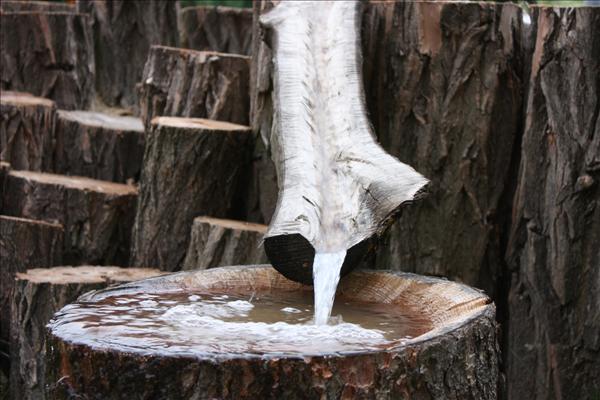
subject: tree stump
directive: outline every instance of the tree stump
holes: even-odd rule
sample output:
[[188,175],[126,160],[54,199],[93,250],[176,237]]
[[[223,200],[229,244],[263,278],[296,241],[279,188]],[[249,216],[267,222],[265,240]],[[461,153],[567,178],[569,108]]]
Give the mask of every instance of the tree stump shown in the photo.
[[56,135],[55,165],[54,172],[61,174],[84,176],[102,180],[117,182],[138,181],[142,162],[144,147],[144,126],[138,118],[83,111],[58,111]]
[[243,8],[218,6],[214,7],[202,6],[186,7],[179,12],[180,47],[205,51],[206,50],[233,54],[250,55],[252,46],[252,25],[253,17],[251,9]]
[[5,90],[25,91],[55,101],[59,108],[68,109],[85,109],[90,105],[94,94],[93,82],[95,72],[91,30],[89,16],[70,12],[7,12],[1,11],[0,16],[0,32],[3,39],[0,44],[0,51],[2,55],[1,88]]
[[235,210],[240,210],[241,187],[250,152],[251,134],[248,127],[213,120],[167,117],[157,117],[152,122],[151,131],[147,133],[143,167],[140,183],[140,194],[133,231],[131,264],[143,267],[158,267],[165,270],[175,270],[181,268],[189,242],[190,229],[194,218],[199,215],[236,218]]
[[229,265],[261,264],[267,262],[266,256],[262,247],[262,241],[267,229],[266,225],[231,220],[206,217],[196,217],[191,228],[190,242],[182,269],[187,270],[200,270]]
[[91,262],[99,264],[108,264],[115,263],[126,265],[129,255],[130,234],[134,216],[137,196],[137,189],[133,186],[78,177],[70,177],[52,174],[26,171],[11,171],[8,176],[4,201],[4,212],[9,215],[61,223],[65,229],[65,245],[64,262],[76,264]]
[[[431,330],[394,347],[379,351],[358,350],[344,354],[319,353],[303,356],[290,356],[285,353],[199,353],[191,347],[176,353],[150,343],[142,348],[135,346],[126,351],[95,338],[107,334],[84,328],[77,338],[58,332],[59,326],[78,314],[65,309],[50,322],[48,333],[47,382],[51,399],[65,399],[76,396],[109,399],[129,398],[194,399],[272,399],[343,398],[394,399],[407,398],[430,399],[497,399],[498,353],[494,305],[480,292],[454,282],[398,272],[356,271],[342,280],[337,292],[340,299],[391,304],[411,309],[430,323]],[[310,287],[289,281],[269,266],[244,266],[179,273],[89,294],[74,306],[93,307],[97,302],[117,296],[138,293],[158,296],[152,299],[159,302],[162,292],[177,290],[192,293],[207,291],[226,294],[236,291],[250,295],[280,290],[311,293]],[[110,340],[118,340],[116,332]]]
[[55,138],[55,125],[56,107],[53,101],[46,99],[32,96],[28,93],[10,92],[1,92],[0,97],[0,159],[11,164],[12,168],[17,169],[39,171],[47,171],[51,169],[53,164],[53,149]]
[[0,11],[7,12],[35,11],[46,12],[70,12],[75,13],[76,9],[73,4],[48,1],[29,1],[17,0],[13,1],[9,0],[3,0],[0,4]]
[[110,106],[129,108],[137,107],[135,85],[140,81],[145,62],[151,45],[177,45],[177,25],[176,6],[175,2],[166,0],[141,1],[119,0],[77,0],[77,9],[81,12],[90,14],[93,21],[94,42],[93,46],[96,56],[96,90],[103,102]]
[[141,117],[148,129],[153,118],[157,116],[171,116],[204,118],[242,124],[248,124],[249,103],[248,85],[249,75],[249,57],[211,52],[202,52],[154,45],[150,50],[139,87],[140,111]]
[[44,386],[46,348],[45,343],[45,327],[56,311],[76,300],[82,293],[103,288],[111,284],[129,282],[160,275],[162,273],[155,269],[110,267],[103,266],[89,266],[30,269],[25,273],[17,273],[12,307],[11,334],[11,367],[10,388],[13,399],[45,399],[45,384]]

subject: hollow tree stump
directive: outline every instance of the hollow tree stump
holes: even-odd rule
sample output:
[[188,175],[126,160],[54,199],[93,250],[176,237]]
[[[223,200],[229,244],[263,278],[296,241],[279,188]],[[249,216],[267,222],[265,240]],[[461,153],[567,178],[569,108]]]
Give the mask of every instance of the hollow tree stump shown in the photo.
[[[358,351],[347,354],[322,353],[292,357],[283,353],[200,353],[191,348],[172,353],[159,346],[132,347],[127,351],[95,339],[98,334],[86,328],[77,338],[62,336],[57,329],[64,320],[58,313],[49,325],[47,369],[47,382],[51,399],[66,399],[72,396],[120,399],[125,392],[130,399],[154,398],[169,399],[305,399],[309,398],[374,399],[497,399],[498,353],[493,304],[480,292],[454,282],[397,272],[356,271],[341,281],[337,296],[350,300],[391,304],[412,309],[430,322],[432,329],[393,348],[381,351]],[[152,279],[112,290],[93,293],[85,297],[84,307],[89,307],[106,298],[135,293],[154,294],[156,302],[165,291],[228,293],[234,291],[259,294],[275,290],[311,292],[309,287],[289,281],[269,266],[243,266],[181,273]]]
[[7,356],[9,352],[8,345],[10,334],[11,301],[13,292],[15,273],[24,271],[29,267],[51,266],[60,264],[62,260],[64,231],[61,225],[46,222],[0,215],[0,354],[0,367],[7,373],[9,361]]
[[0,95],[0,159],[11,164],[12,168],[17,169],[37,171],[49,171],[53,165],[53,158],[55,135],[56,106],[54,102],[45,98],[35,97],[25,93],[3,91]]
[[45,343],[45,327],[55,312],[73,301],[86,292],[103,288],[111,284],[129,282],[160,275],[162,273],[155,269],[133,268],[124,268],[108,266],[89,266],[30,269],[23,273],[17,273],[12,303],[11,336],[11,366],[10,387],[12,399],[37,400],[45,398],[45,384],[44,386],[46,348]]
[[137,189],[133,186],[78,177],[70,177],[59,175],[26,171],[11,171],[8,175],[4,199],[4,212],[8,215],[17,216],[61,223],[65,229],[65,244],[64,262],[78,264],[84,263],[105,264],[117,263],[125,266],[129,256],[130,234],[134,216],[137,196]]
[[45,97],[55,101],[59,108],[68,109],[85,109],[90,105],[94,95],[93,83],[95,70],[89,15],[66,12],[7,12],[1,11],[0,16],[0,31],[2,38],[0,50],[2,56],[1,89],[29,92],[37,96]]
[[137,99],[134,86],[140,81],[150,45],[177,45],[177,27],[176,2],[165,0],[141,1],[119,0],[77,0],[78,12],[89,13],[93,21],[94,42],[93,46],[96,56],[96,90],[102,101],[110,106],[133,108],[137,107]]
[[47,1],[29,1],[17,0],[13,1],[9,0],[3,0],[0,4],[0,11],[9,12],[34,11],[47,12],[70,12],[75,13],[76,9],[73,4]]
[[229,265],[261,264],[267,262],[262,243],[263,237],[267,229],[266,225],[231,220],[206,217],[196,217],[193,222],[191,230],[190,240],[182,270],[200,270]]
[[138,118],[83,111],[59,111],[57,120],[55,156],[56,160],[54,171],[59,174],[85,176],[97,179],[116,182],[124,182],[138,179],[142,162],[144,147],[144,126]]
[[140,192],[132,238],[132,265],[154,267],[172,271],[181,268],[189,242],[190,229],[194,218],[199,215],[237,218],[235,211],[239,209],[241,190],[250,152],[251,134],[248,127],[213,120],[167,117],[157,117],[152,122],[151,131],[147,133],[143,167],[140,183]]
[[216,6],[217,7],[198,6],[183,8],[179,13],[180,47],[205,51],[206,50],[233,54],[250,55],[252,47],[252,24],[253,18],[252,9],[244,8]]
[[153,46],[150,50],[144,69],[142,80],[139,85],[140,115],[148,130],[152,119],[157,116],[171,116],[204,118],[242,124],[248,124],[249,102],[248,86],[249,74],[249,58],[244,56],[211,52],[204,52],[161,46]]

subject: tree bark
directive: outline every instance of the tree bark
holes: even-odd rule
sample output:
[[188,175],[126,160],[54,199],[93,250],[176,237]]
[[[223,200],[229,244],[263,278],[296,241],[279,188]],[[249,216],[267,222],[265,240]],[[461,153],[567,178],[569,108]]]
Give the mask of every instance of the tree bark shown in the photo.
[[48,1],[27,1],[19,0],[15,1],[7,0],[3,0],[0,4],[0,11],[7,12],[37,11],[44,12],[68,12],[75,13],[76,9],[73,4]]
[[[0,352],[8,356],[9,351],[8,346],[10,331],[11,300],[14,286],[15,273],[24,271],[29,267],[51,266],[62,263],[64,230],[61,225],[39,221],[5,216],[1,214],[0,219]],[[9,360],[0,354],[0,366],[6,373],[8,370]]]
[[45,360],[46,354],[45,327],[55,313],[64,306],[76,300],[80,295],[89,291],[101,289],[111,284],[129,282],[160,275],[160,271],[152,269],[110,267],[102,266],[82,266],[78,267],[62,267],[38,269],[30,269],[25,273],[17,273],[14,294],[12,301],[11,340],[11,367],[10,388],[12,399],[39,400],[45,398]]
[[[49,325],[47,382],[51,399],[65,399],[76,396],[109,399],[135,399],[150,398],[173,399],[311,399],[316,398],[339,399],[496,399],[498,379],[496,329],[493,304],[480,292],[456,283],[409,274],[371,271],[351,274],[341,282],[338,293],[352,301],[389,302],[412,309],[421,316],[432,321],[433,329],[394,349],[383,351],[367,351],[344,355],[321,353],[305,357],[298,356],[290,357],[282,353],[250,354],[197,354],[192,348],[175,353],[161,347],[148,346],[144,351],[121,351],[118,346],[87,345],[98,334],[84,328],[84,333],[73,341],[63,337],[55,329],[69,317],[58,315]],[[208,290],[212,293],[229,293],[234,290],[260,294],[274,290],[311,291],[308,287],[287,280],[269,266],[244,266],[181,273],[136,283],[133,291],[157,295],[153,300],[159,300],[162,291],[181,290],[197,293]],[[99,292],[86,296],[83,308],[107,298],[132,292],[132,285],[125,285],[107,292]]]
[[509,299],[510,312],[507,363],[508,398],[565,399],[594,398],[600,387],[600,246],[600,116],[600,8],[557,9],[539,8],[537,23],[537,34],[529,84],[517,191],[514,200],[512,227],[507,255],[512,278]]
[[133,233],[132,265],[143,266],[154,266],[171,271],[181,268],[189,241],[190,230],[194,218],[199,215],[219,217],[240,218],[236,213],[242,203],[240,185],[245,182],[244,178],[252,143],[249,128],[229,123],[209,120],[168,117],[157,117],[152,122],[152,127],[147,136],[140,187],[140,195]]
[[250,56],[252,47],[252,9],[219,6],[213,7],[184,7],[179,13],[179,27],[181,47],[191,49],[205,51],[212,51]]
[[10,164],[6,163],[7,162],[0,161],[0,214],[4,214],[4,197],[6,189],[6,183],[8,175],[10,171]]
[[2,12],[0,14],[0,30],[2,38],[0,49],[2,57],[1,86],[2,90],[11,90],[29,92],[37,96],[48,98],[56,102],[57,106],[64,109],[84,109],[91,105],[94,94],[93,84],[95,71],[91,29],[89,15],[63,12]]
[[153,46],[150,51],[139,88],[140,108],[141,117],[148,129],[153,118],[157,116],[170,116],[204,118],[242,124],[248,124],[249,102],[248,86],[249,68],[249,57],[211,52],[204,52],[159,46]]
[[46,99],[32,96],[26,93],[12,92],[1,92],[0,97],[0,159],[11,164],[12,168],[17,169],[37,171],[47,171],[51,169],[53,164],[53,149],[55,138],[56,105],[53,101]]
[[217,267],[231,265],[262,264],[268,262],[262,246],[262,241],[267,229],[266,225],[206,217],[196,217],[191,228],[190,242],[182,269],[187,270],[200,270]]
[[132,186],[83,178],[25,171],[11,171],[8,176],[4,202],[4,212],[9,215],[61,223],[65,230],[65,245],[64,262],[78,264],[85,263],[104,264],[116,263],[126,265],[129,255],[130,234],[134,216],[138,189]]
[[144,148],[144,126],[138,118],[83,111],[58,111],[56,135],[55,163],[54,172],[67,175],[87,176],[91,178],[115,182],[137,181],[140,173]]
[[77,6],[79,12],[89,13],[93,21],[94,43],[93,48],[95,52],[97,61],[95,86],[101,100],[110,106],[132,108],[137,106],[135,86],[141,79],[144,66],[151,45],[177,45],[177,29],[176,2],[163,0],[143,1],[117,0],[77,0]]

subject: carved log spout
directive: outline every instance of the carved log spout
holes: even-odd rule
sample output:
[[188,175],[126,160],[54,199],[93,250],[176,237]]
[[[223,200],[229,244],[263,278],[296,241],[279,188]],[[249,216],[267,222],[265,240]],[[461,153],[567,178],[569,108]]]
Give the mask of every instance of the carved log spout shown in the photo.
[[278,174],[279,194],[276,210],[265,238],[265,250],[274,267],[289,279],[308,284],[312,284],[312,266],[315,252],[326,253],[347,250],[341,274],[345,274],[355,267],[374,244],[377,237],[391,222],[395,213],[403,203],[413,200],[428,181],[412,168],[386,153],[376,141],[366,113],[361,73],[360,32],[361,2],[308,1],[304,2],[281,2],[269,12],[261,16],[260,23],[269,31],[274,55],[274,87],[275,132],[272,138],[273,155]]

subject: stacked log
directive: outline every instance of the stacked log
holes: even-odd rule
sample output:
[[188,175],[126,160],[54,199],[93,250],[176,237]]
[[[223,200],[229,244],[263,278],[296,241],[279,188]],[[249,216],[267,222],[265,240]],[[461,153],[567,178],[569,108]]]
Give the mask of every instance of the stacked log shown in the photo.
[[39,171],[47,171],[51,169],[53,164],[53,152],[55,127],[56,107],[53,101],[46,99],[32,96],[27,93],[11,92],[7,91],[0,94],[0,160],[8,162],[15,169]]
[[148,130],[151,120],[156,116],[171,116],[204,118],[242,124],[248,124],[249,100],[249,57],[211,52],[203,52],[160,46],[152,46],[144,70],[143,77],[139,86],[140,114]]
[[236,218],[235,211],[240,209],[241,195],[240,185],[244,182],[244,174],[249,160],[251,137],[250,128],[225,122],[201,119],[166,117],[157,117],[152,122],[150,131],[147,135],[143,166],[140,183],[140,192],[132,238],[133,242],[131,264],[142,267],[155,266],[165,270],[175,270],[181,268],[189,242],[190,229],[194,218],[199,215]]
[[256,264],[265,264],[267,260],[262,244],[263,237],[267,229],[266,225],[223,219],[204,217],[195,217],[191,230],[190,240],[182,270],[200,270],[222,266]]
[[159,44],[172,46],[177,44],[177,27],[176,2],[165,0],[141,1],[119,0],[77,0],[77,8],[79,12],[90,14],[93,22],[94,42],[90,49],[94,49],[97,61],[96,66],[96,89],[102,101],[110,106],[130,108],[137,106],[135,86],[140,80],[150,46]]
[[57,121],[54,172],[61,174],[83,176],[101,180],[116,182],[125,182],[138,179],[141,167],[144,148],[144,126],[138,118],[83,111],[59,111]]
[[0,51],[2,55],[1,86],[3,90],[25,91],[55,101],[59,108],[68,109],[85,109],[91,104],[94,93],[93,83],[95,71],[90,20],[88,15],[69,12],[44,12],[38,11],[16,12],[2,12],[0,14],[0,31],[2,39],[0,43]]
[[64,306],[76,300],[80,295],[89,291],[103,288],[111,284],[129,282],[156,276],[162,273],[155,269],[109,267],[104,266],[89,266],[28,269],[25,273],[17,273],[12,307],[11,334],[11,365],[10,388],[12,399],[45,399],[45,364],[46,350],[45,327],[55,313]]
[[138,190],[132,186],[80,177],[72,177],[26,171],[12,171],[8,174],[4,199],[4,214],[59,223],[65,227],[64,262],[78,264],[82,263],[107,264],[115,263],[126,265],[128,259],[131,228],[135,211],[135,204]]
[[197,50],[206,50],[233,54],[250,55],[252,44],[252,26],[253,14],[251,9],[218,6],[214,7],[197,6],[184,8],[180,11],[178,16],[181,47]]

